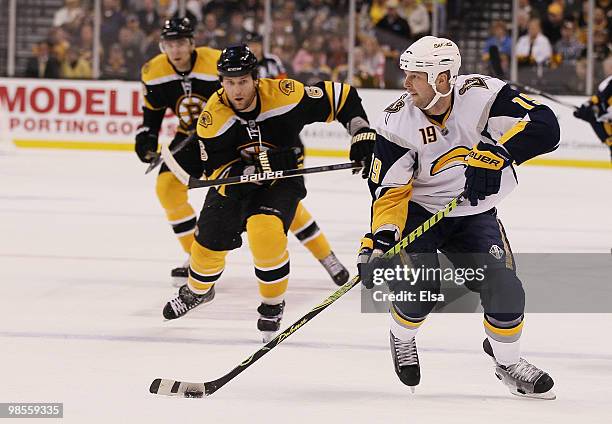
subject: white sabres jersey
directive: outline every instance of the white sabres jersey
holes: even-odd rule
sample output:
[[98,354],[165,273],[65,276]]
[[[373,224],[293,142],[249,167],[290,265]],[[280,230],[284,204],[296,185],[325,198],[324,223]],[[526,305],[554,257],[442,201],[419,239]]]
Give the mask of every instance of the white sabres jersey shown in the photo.
[[[481,141],[490,142],[481,134],[486,127],[491,139],[497,140],[520,119],[507,116],[497,116],[489,119],[489,110],[505,83],[498,79],[482,75],[473,74],[459,76],[454,87],[454,97],[452,107],[441,124],[431,119],[420,109],[414,105],[408,93],[403,94],[399,99],[387,108],[377,123],[376,131],[389,142],[397,146],[389,149],[403,153],[400,157],[374,158],[370,178],[378,185],[376,197],[387,188],[404,186],[412,182],[411,200],[431,212],[436,212],[451,200],[462,193],[465,183],[465,157],[474,145]],[[512,166],[503,169],[500,192],[479,202],[477,206],[470,206],[469,202],[464,202],[452,212],[451,216],[473,215],[490,209],[517,186],[517,180]],[[381,180],[377,181],[376,170],[384,166],[385,170]],[[381,160],[390,162],[382,166]]]

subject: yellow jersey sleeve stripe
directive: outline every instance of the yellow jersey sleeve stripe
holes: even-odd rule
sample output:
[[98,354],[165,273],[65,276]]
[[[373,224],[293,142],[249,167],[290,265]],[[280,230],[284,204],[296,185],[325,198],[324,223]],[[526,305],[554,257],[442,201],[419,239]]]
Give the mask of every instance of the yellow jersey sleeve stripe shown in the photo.
[[391,224],[397,226],[401,234],[404,228],[408,210],[408,203],[412,193],[412,181],[409,184],[389,189],[379,198],[374,201],[372,208],[372,232],[375,233],[377,229],[386,224]]
[[337,109],[337,114],[341,111],[345,104],[349,94],[350,88],[350,86],[346,84],[338,84],[340,87],[339,103]]
[[503,144],[513,137],[517,134],[524,130],[529,121],[520,120],[516,124],[503,134],[499,141],[501,145],[502,144]]
[[329,81],[325,81],[324,85],[325,87],[326,96],[330,104],[330,113],[327,118],[326,121],[327,123],[331,122],[335,120],[335,116],[336,112],[335,113],[334,88],[334,83]]

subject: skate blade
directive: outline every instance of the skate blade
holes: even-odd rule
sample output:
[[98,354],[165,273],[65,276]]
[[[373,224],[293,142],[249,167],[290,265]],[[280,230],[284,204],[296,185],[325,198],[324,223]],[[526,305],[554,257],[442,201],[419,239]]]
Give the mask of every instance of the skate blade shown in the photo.
[[515,390],[510,389],[510,393],[518,397],[524,398],[528,398],[546,400],[554,400],[556,399],[556,395],[554,392],[549,390],[548,392],[542,393],[524,394],[519,392]]
[[262,335],[262,343],[266,344],[276,337],[277,333],[276,331],[261,331]]
[[411,393],[414,394],[416,393],[415,386],[409,386]]

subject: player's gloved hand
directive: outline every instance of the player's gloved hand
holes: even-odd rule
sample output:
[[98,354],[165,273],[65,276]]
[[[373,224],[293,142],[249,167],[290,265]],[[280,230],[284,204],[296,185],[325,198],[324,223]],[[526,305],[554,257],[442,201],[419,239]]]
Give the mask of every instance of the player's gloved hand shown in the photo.
[[158,135],[150,132],[150,127],[140,126],[137,130],[135,138],[135,151],[141,161],[145,163],[150,163],[157,156],[158,142]]
[[[376,131],[370,128],[364,127],[357,131],[353,136],[351,142],[349,157],[351,161],[363,163],[363,167],[361,172],[362,178],[367,179],[370,169],[376,136]],[[358,169],[353,171],[354,174],[358,172]]]
[[587,101],[574,111],[573,114],[576,118],[589,122],[595,121],[596,117],[596,113],[595,106],[589,101]]
[[498,193],[500,188],[501,182],[502,170],[512,164],[512,159],[507,151],[500,146],[482,142],[479,142],[470,152],[467,157],[467,167],[465,171],[466,182],[465,185],[465,194],[471,205],[476,206],[479,200],[484,200],[487,196]]
[[372,270],[378,266],[384,266],[384,260],[380,257],[395,245],[395,232],[391,230],[382,230],[373,235],[370,233],[365,234],[361,241],[361,245],[358,254],[358,259],[357,266],[359,275],[362,283],[366,289],[372,289],[374,286],[372,275]]
[[298,156],[301,150],[297,148],[279,148],[277,149],[270,149],[259,153],[256,159],[256,166],[259,172],[268,172],[293,169],[296,169],[298,165]]

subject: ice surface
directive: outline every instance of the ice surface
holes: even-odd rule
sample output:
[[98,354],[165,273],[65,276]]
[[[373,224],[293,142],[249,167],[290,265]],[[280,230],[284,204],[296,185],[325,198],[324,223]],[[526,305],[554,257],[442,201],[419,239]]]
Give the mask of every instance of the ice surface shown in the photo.
[[[144,167],[133,154],[119,153],[19,150],[0,154],[0,402],[65,402],[64,423],[142,422],[211,423],[409,422],[428,423],[528,423],[611,422],[612,360],[610,333],[612,314],[533,314],[527,317],[522,344],[525,358],[550,372],[556,381],[557,401],[522,400],[510,395],[494,376],[492,364],[482,351],[482,317],[477,314],[431,315],[418,336],[423,378],[414,396],[395,378],[388,349],[388,316],[359,313],[359,289],[354,289],[212,397],[203,400],[157,397],[147,392],[154,377],[199,381],[216,379],[259,348],[255,309],[259,302],[247,246],[231,254],[214,303],[173,322],[163,322],[160,309],[174,293],[168,271],[185,260],[154,196],[154,176],[143,176]],[[501,205],[500,214],[515,252],[609,252],[612,245],[612,182],[609,170],[520,167],[520,187]],[[305,203],[327,235],[340,259],[354,272],[354,254],[369,219],[369,197],[364,181],[346,171],[308,177],[309,194]],[[291,274],[284,325],[291,323],[336,289],[316,260],[290,236]],[[204,191],[190,192],[195,205],[201,203]],[[310,158],[308,166],[333,161]]]

